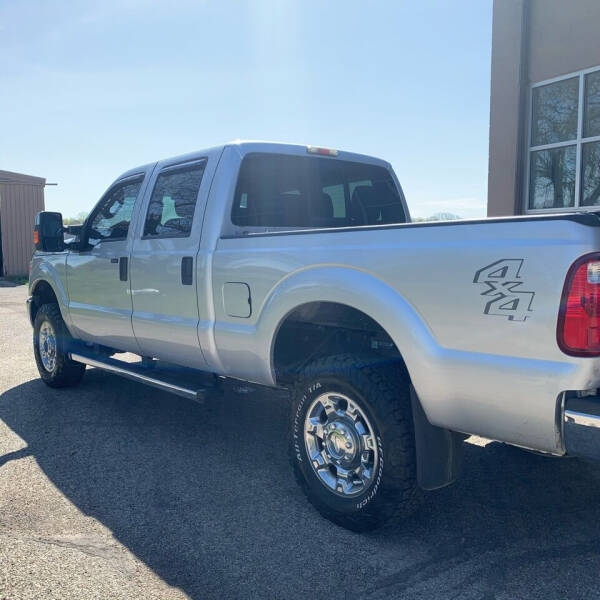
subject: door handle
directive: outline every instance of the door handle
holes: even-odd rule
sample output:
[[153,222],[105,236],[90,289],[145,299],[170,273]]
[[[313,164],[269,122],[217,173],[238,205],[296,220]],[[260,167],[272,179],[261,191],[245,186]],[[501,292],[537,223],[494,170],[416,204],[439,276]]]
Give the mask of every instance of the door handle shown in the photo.
[[193,257],[183,257],[181,264],[181,281],[183,285],[192,285],[193,281]]
[[120,281],[127,281],[128,277],[128,258],[126,257],[120,257],[119,262],[119,277]]
[[117,258],[112,258],[111,257],[110,262],[116,264],[119,262],[119,259]]

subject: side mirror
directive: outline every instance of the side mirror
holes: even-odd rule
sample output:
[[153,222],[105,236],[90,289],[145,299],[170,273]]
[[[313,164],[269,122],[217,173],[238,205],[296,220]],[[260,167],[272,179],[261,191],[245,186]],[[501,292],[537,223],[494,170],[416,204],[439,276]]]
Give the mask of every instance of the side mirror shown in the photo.
[[59,252],[64,250],[65,246],[64,241],[62,216],[61,213],[44,211],[37,214],[34,230],[34,243],[36,250],[47,252]]

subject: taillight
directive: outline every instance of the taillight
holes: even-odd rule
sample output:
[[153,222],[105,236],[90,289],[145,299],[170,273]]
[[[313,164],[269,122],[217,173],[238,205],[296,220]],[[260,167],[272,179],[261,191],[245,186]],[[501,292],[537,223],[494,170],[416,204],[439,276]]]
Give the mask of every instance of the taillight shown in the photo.
[[33,241],[34,245],[37,245],[39,242],[39,232],[36,230],[34,230],[33,235]]
[[560,309],[557,332],[557,341],[561,350],[567,354],[577,356],[600,356],[600,252],[583,256],[574,263],[569,270],[564,286]]

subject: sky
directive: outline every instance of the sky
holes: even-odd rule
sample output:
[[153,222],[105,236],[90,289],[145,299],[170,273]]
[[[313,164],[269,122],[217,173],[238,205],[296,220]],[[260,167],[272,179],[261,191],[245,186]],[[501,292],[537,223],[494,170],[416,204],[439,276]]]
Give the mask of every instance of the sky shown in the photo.
[[318,145],[378,156],[390,161],[399,178],[413,216],[426,217],[439,212],[451,212],[466,218],[485,216],[487,188],[492,0],[244,0],[176,0],[157,2],[142,0],[64,1],[0,0],[0,169],[41,176],[59,185],[46,188],[46,207],[68,217],[90,210],[114,179],[129,168],[236,139],[259,139]]

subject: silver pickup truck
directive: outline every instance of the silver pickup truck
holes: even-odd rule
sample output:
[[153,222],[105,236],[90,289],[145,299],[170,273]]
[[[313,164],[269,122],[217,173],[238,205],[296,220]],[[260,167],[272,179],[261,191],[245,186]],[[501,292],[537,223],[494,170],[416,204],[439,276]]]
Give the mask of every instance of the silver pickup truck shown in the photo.
[[[132,169],[114,181],[81,227],[63,228],[60,213],[40,212],[34,233],[36,250],[31,267],[28,311],[34,329],[34,355],[43,381],[54,388],[78,384],[88,364],[189,398],[202,399],[215,391],[223,377],[291,390],[289,442],[290,458],[298,482],[316,508],[331,521],[359,531],[410,515],[424,491],[454,482],[461,468],[463,441],[470,433],[549,454],[600,458],[600,219],[591,212],[434,223],[411,223],[402,190],[389,163],[372,157],[317,147],[257,142],[236,142]],[[113,357],[120,352],[139,355],[138,362]]]

